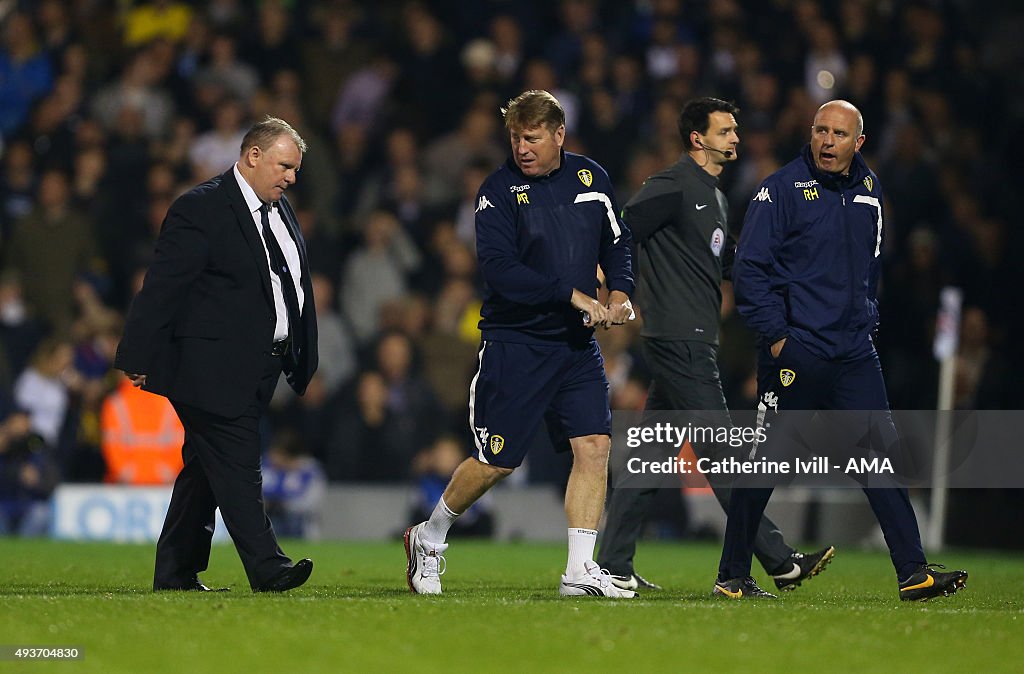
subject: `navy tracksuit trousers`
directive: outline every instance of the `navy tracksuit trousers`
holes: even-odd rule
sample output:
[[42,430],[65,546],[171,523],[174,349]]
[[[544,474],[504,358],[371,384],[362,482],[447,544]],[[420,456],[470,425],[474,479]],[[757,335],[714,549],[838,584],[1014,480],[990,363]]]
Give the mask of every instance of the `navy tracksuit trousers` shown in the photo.
[[[865,410],[864,423],[872,426],[886,444],[898,441],[892,420],[879,359],[874,352],[853,361],[830,361],[819,358],[794,338],[788,337],[778,358],[772,358],[767,345],[761,347],[758,358],[758,382],[759,412],[766,403],[780,410]],[[898,578],[905,579],[925,562],[917,521],[905,487],[863,488],[881,528]],[[774,489],[760,487],[756,488],[734,488],[728,510],[728,518],[719,573],[720,581],[750,575],[753,546],[761,518]],[[770,442],[757,452],[772,459]]]

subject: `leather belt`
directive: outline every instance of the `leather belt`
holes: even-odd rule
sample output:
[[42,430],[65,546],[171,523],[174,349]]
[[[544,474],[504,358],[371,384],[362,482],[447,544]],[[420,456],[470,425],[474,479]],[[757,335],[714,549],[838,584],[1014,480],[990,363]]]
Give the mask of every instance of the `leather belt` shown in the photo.
[[284,341],[274,342],[269,353],[272,356],[285,356],[290,350],[290,340],[282,340]]

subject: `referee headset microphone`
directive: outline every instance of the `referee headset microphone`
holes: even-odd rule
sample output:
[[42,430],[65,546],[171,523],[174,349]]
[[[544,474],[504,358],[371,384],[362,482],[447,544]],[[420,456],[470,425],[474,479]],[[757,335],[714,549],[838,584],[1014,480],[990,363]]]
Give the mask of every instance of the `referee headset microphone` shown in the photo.
[[733,155],[733,150],[722,150],[704,145],[702,141],[698,138],[694,138],[694,142],[705,151],[714,151],[720,153],[727,159],[731,158]]

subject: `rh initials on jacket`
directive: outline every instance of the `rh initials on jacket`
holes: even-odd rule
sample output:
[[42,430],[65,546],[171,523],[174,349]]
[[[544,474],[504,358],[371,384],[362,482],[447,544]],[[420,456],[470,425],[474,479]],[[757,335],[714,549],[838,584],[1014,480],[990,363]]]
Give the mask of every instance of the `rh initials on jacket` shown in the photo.
[[827,359],[852,359],[871,353],[874,348],[870,335],[879,322],[876,295],[884,233],[883,197],[879,181],[859,153],[855,154],[847,177],[828,174],[816,169],[808,145],[799,157],[768,177],[756,191],[747,211],[739,241],[733,271],[737,309],[764,343],[771,344],[791,335],[818,356]]

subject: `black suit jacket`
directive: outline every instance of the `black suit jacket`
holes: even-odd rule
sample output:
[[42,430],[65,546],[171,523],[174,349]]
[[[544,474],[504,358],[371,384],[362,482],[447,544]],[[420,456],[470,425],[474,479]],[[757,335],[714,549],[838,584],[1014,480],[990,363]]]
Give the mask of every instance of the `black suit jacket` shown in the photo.
[[[179,197],[169,209],[156,244],[155,258],[146,275],[142,289],[132,303],[113,365],[120,370],[148,375],[144,389],[228,418],[239,417],[254,400],[264,365],[265,353],[272,344],[276,318],[266,251],[233,173],[229,170]],[[294,213],[284,196],[280,202],[280,212],[297,246],[302,269],[304,339],[284,357],[283,369],[292,388],[302,395],[318,365],[316,318],[305,245]]]

